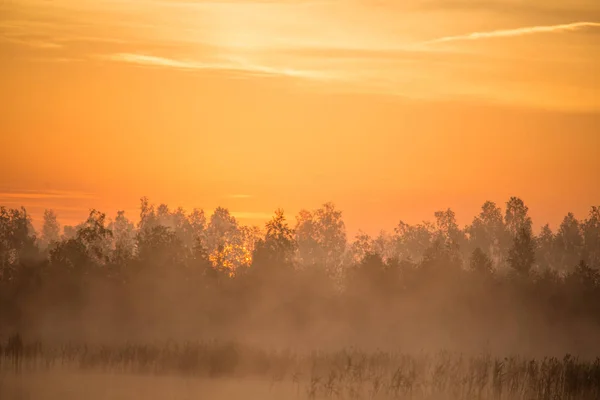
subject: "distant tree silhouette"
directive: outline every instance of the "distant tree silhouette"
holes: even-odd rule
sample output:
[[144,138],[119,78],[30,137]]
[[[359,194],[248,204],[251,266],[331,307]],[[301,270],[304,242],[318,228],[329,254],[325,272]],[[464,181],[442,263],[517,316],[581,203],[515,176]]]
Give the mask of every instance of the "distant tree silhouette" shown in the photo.
[[555,258],[556,252],[555,236],[552,231],[549,225],[547,224],[542,227],[537,239],[536,259],[539,266],[544,270],[555,268],[556,260]]
[[596,288],[600,285],[600,272],[597,270],[592,268],[582,259],[576,266],[574,270],[570,275],[570,278],[576,281],[578,285],[585,288],[586,290],[591,291]]
[[516,237],[523,229],[531,231],[532,227],[532,221],[528,214],[529,208],[524,204],[523,200],[517,197],[511,197],[506,204],[505,222],[508,232],[512,238]]
[[44,248],[53,247],[60,239],[60,225],[58,222],[56,213],[52,210],[44,210],[43,221],[41,236],[41,247]]
[[507,245],[507,234],[501,209],[493,202],[488,201],[483,204],[480,214],[474,218],[473,222],[466,228],[466,232],[469,236],[469,244],[471,249],[479,248],[488,255],[494,264],[496,265],[501,261],[502,255]]
[[584,221],[582,229],[583,231],[583,241],[584,245],[583,247],[582,256],[590,265],[597,269],[600,268],[600,206],[593,206],[590,210],[588,218]]
[[359,262],[363,260],[367,254],[379,254],[381,257],[381,252],[377,253],[374,249],[374,242],[372,238],[367,234],[361,231],[359,231],[355,238],[354,242],[351,244],[350,251],[353,262]]
[[348,289],[355,295],[388,295],[391,286],[393,288],[395,277],[391,265],[384,262],[380,255],[371,252],[367,252],[362,259],[353,267],[349,273],[348,282]]
[[126,263],[133,258],[136,251],[135,234],[135,225],[125,216],[125,212],[121,210],[122,211],[117,211],[117,215],[115,219],[108,227],[111,231],[113,235],[113,259],[115,263]]
[[348,243],[342,213],[330,202],[313,211],[299,211],[294,230],[279,208],[262,229],[241,224],[226,208],[219,207],[208,217],[198,208],[188,214],[181,208],[151,204],[146,197],[140,200],[140,221],[136,226],[119,210],[111,222],[105,214],[92,209],[86,221],[64,229],[65,235],[58,237],[59,227],[55,213],[47,212],[40,237],[36,236],[26,210],[0,207],[0,335],[16,327],[26,329],[33,335],[45,335],[52,331],[52,321],[61,321],[57,336],[76,336],[80,332],[103,331],[135,332],[147,339],[153,335],[221,335],[280,338],[336,342],[380,338],[387,340],[434,335],[442,328],[444,338],[500,338],[499,333],[518,325],[520,335],[526,331],[535,346],[537,339],[565,343],[585,329],[600,333],[600,207],[592,207],[586,219],[579,221],[569,212],[554,234],[547,224],[535,237],[526,205],[516,196],[508,201],[505,215],[495,203],[486,201],[470,225],[461,229],[451,208],[433,213],[434,223],[426,221],[412,225],[401,221],[392,232],[381,231],[375,238],[361,231]]
[[273,218],[266,223],[266,230],[264,238],[259,239],[255,246],[253,258],[254,264],[262,268],[269,266],[292,267],[294,259],[294,253],[296,249],[296,244],[294,238],[294,232],[287,223],[282,209],[277,209]]
[[26,261],[37,256],[37,248],[35,243],[36,239],[30,218],[24,208],[18,209],[7,209],[4,207],[0,207],[0,280],[11,280],[17,272],[16,269],[22,261]]
[[295,231],[298,244],[300,262],[304,265],[322,265],[328,273],[335,275],[339,274],[346,249],[346,233],[341,211],[337,210],[333,203],[325,203],[322,207],[312,212],[304,210],[299,214]]
[[425,252],[420,265],[422,270],[431,278],[442,278],[455,274],[462,269],[463,261],[457,245],[451,242],[446,242],[437,238]]
[[445,242],[453,245],[459,248],[463,247],[466,243],[466,235],[459,227],[456,221],[456,214],[449,208],[446,210],[434,212],[434,215],[436,220],[437,238]]
[[96,210],[91,210],[87,220],[85,222],[77,231],[76,239],[84,245],[89,256],[96,265],[104,265],[109,262],[110,256],[110,251],[113,234],[111,230],[106,225],[106,215]]
[[181,265],[184,256],[183,245],[172,229],[161,225],[145,228],[138,233],[137,240],[138,256],[141,264],[158,268],[171,268]]
[[583,239],[580,224],[579,222],[572,213],[568,213],[565,217],[560,225],[555,238],[556,251],[560,254],[561,258],[559,262],[561,265],[570,266],[574,265],[581,259],[581,255],[583,243]]
[[50,264],[56,269],[61,269],[75,272],[79,274],[83,272],[92,261],[85,245],[82,241],[76,238],[70,238],[62,241],[50,251]]
[[469,260],[469,266],[471,271],[481,274],[486,275],[493,273],[493,265],[491,259],[478,247],[473,251]]
[[227,209],[219,207],[211,215],[206,234],[206,241],[210,259],[214,266],[228,270],[230,274],[234,274],[238,268],[248,266],[251,260],[251,256],[253,248],[252,232],[240,226],[235,218],[231,215]]
[[395,249],[395,243],[394,236],[387,232],[382,230],[376,238],[372,239],[371,248],[372,252],[381,256],[384,261],[394,259],[398,259]]
[[413,226],[401,221],[394,230],[395,234],[394,240],[395,244],[395,257],[399,259],[405,259],[420,260],[424,255],[426,250],[430,247],[434,240],[435,228],[430,222],[425,222]]
[[521,227],[514,238],[513,244],[508,253],[508,262],[512,270],[522,275],[528,275],[535,263],[535,243],[530,229],[526,227]]
[[51,264],[56,268],[65,268],[78,274],[85,274],[91,272],[93,269],[104,266],[109,263],[111,247],[112,233],[105,225],[106,215],[95,210],[91,210],[87,220],[78,229],[74,238],[63,240],[51,249],[49,258]]

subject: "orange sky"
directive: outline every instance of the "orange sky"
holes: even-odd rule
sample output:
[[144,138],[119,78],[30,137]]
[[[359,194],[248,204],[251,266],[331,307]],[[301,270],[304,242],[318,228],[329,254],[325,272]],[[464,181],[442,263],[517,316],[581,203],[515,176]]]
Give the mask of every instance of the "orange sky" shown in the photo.
[[65,224],[82,220],[91,206],[112,214],[123,208],[135,219],[140,196],[186,208],[226,206],[246,223],[261,223],[279,206],[291,217],[302,207],[313,208],[332,200],[343,210],[349,231],[391,229],[401,218],[411,223],[430,218],[435,210],[452,206],[462,224],[468,223],[486,199],[503,203],[512,195],[521,196],[529,206],[536,225],[549,221],[555,226],[569,210],[584,218],[590,206],[600,203],[600,4],[595,0],[556,1],[484,0],[371,1],[363,0],[283,1],[55,0],[5,0],[0,3],[0,127],[2,150],[0,169],[0,204],[12,207],[24,204],[38,221],[44,208],[54,208]]

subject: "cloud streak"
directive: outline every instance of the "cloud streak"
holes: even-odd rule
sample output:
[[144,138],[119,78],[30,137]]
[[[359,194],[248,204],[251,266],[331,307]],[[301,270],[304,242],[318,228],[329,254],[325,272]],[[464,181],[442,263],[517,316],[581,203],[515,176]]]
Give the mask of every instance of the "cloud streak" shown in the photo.
[[31,200],[36,199],[94,199],[98,197],[92,193],[80,192],[51,190],[45,191],[9,191],[0,192],[0,200],[11,199],[27,199]]
[[30,39],[32,40],[21,39],[16,37],[0,36],[0,41],[1,41],[18,45],[22,45],[40,49],[60,49],[64,47],[62,44],[56,43],[50,41],[36,40]]
[[524,27],[512,29],[497,30],[484,32],[475,32],[463,35],[447,36],[420,43],[420,44],[425,45],[442,43],[460,41],[469,41],[485,39],[514,37],[542,33],[553,33],[579,30],[587,28],[600,28],[600,22],[587,22],[584,21],[565,24],[536,26]]
[[100,59],[135,64],[145,66],[172,68],[183,70],[206,70],[225,71],[268,76],[280,76],[324,80],[329,78],[325,72],[282,67],[269,66],[253,63],[241,57],[227,57],[220,61],[209,61],[183,60],[172,58],[133,53],[119,53],[115,54],[99,56]]
[[[426,99],[470,95],[496,99],[515,98],[514,93],[522,91],[517,100],[530,104],[548,104],[546,90],[551,87],[566,93],[574,87],[590,93],[589,77],[598,63],[594,36],[569,38],[568,32],[600,28],[594,0],[587,6],[581,4],[564,6],[570,13],[557,12],[556,5],[540,0],[526,6],[519,1],[416,0],[409,5],[385,1],[374,4],[362,1],[313,0],[267,1],[260,0],[194,1],[141,0],[142,8],[124,0],[98,1],[57,0],[62,7],[48,6],[41,0],[22,0],[0,25],[0,33],[31,49],[19,49],[19,56],[46,61],[99,61],[197,74],[214,73],[237,79],[272,78],[298,81],[300,85],[327,92],[342,92],[395,95],[410,99]],[[500,45],[474,49],[471,45],[478,40],[518,37],[539,34],[522,45],[509,49]],[[555,102],[566,107],[598,108],[598,101],[591,94],[584,96],[564,96]],[[510,24],[518,20],[521,27],[502,29],[508,18],[488,13],[504,6],[511,13]],[[549,33],[562,33],[568,40],[555,41]],[[500,29],[479,31],[482,20],[488,26]],[[546,74],[531,73],[545,66]],[[480,18],[473,18],[476,11],[486,13]],[[455,12],[451,21],[447,17],[447,11]],[[548,10],[548,15],[540,16],[539,10]],[[546,52],[547,45],[552,45],[553,52]],[[513,68],[520,63],[523,68]]]

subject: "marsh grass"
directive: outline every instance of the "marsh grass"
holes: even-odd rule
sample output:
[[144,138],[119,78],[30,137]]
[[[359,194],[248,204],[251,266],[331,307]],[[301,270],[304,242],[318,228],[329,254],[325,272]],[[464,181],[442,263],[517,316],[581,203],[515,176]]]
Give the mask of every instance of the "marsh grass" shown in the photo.
[[198,398],[199,393],[211,393],[215,399],[252,398],[349,399],[540,399],[600,399],[600,358],[593,361],[584,360],[568,355],[562,358],[529,359],[521,357],[495,358],[488,354],[472,356],[446,352],[431,354],[405,354],[398,352],[364,352],[354,349],[327,352],[297,353],[288,350],[270,351],[236,343],[215,342],[148,344],[133,344],[114,346],[76,345],[46,346],[38,344],[25,344],[17,369],[12,354],[0,350],[0,393],[2,398],[39,398],[40,392],[48,399],[87,397],[94,400],[104,398]]

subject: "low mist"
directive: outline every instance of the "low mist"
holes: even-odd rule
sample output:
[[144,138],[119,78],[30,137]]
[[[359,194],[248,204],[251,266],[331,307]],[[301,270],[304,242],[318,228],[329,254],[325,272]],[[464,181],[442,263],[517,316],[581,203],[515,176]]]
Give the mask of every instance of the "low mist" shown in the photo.
[[[534,235],[528,209],[521,199],[513,197],[501,208],[492,202],[486,202],[468,226],[458,227],[452,209],[433,213],[434,220],[413,226],[401,221],[394,230],[375,237],[360,233],[353,239],[347,239],[342,212],[329,202],[316,210],[304,210],[289,222],[281,209],[263,228],[241,226],[227,209],[219,208],[208,218],[201,209],[186,213],[185,210],[153,205],[144,197],[140,208],[140,223],[134,224],[120,211],[113,219],[93,209],[88,219],[75,227],[60,227],[58,218],[50,209],[45,214],[41,232],[33,231],[27,211],[2,208],[0,213],[0,334],[7,359],[18,353],[8,339],[18,334],[30,366],[39,366],[36,357],[63,360],[61,365],[103,365],[99,359],[117,367],[143,372],[145,364],[122,364],[123,354],[173,354],[173,371],[152,355],[154,368],[163,365],[165,372],[182,370],[199,372],[201,367],[236,354],[228,379],[241,372],[276,371],[277,359],[300,371],[305,360],[314,366],[324,356],[327,374],[335,364],[328,357],[375,357],[369,365],[381,365],[384,372],[391,362],[408,356],[420,361],[427,353],[458,356],[455,367],[462,371],[463,355],[471,364],[484,356],[485,371],[493,371],[493,359],[517,357],[526,365],[529,360],[569,355],[584,363],[592,362],[600,349],[600,207],[593,207],[583,221],[568,213],[555,233],[547,226]],[[180,364],[190,353],[195,362]],[[421,364],[433,366],[437,357]],[[569,359],[560,368],[567,368]]]

